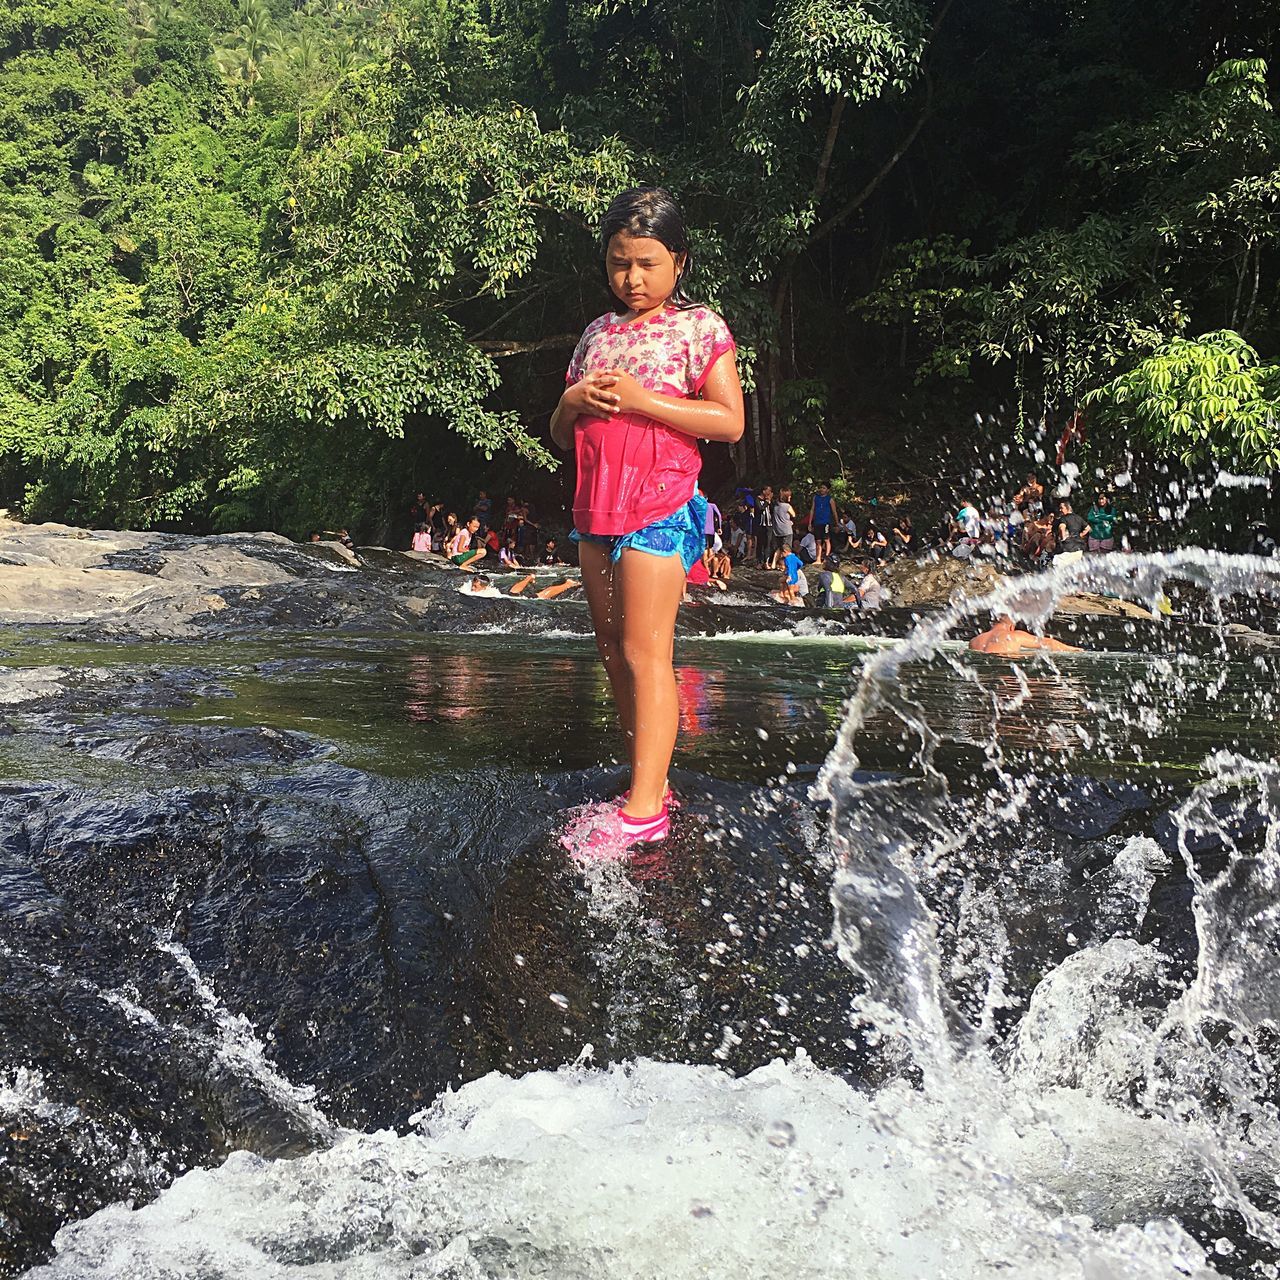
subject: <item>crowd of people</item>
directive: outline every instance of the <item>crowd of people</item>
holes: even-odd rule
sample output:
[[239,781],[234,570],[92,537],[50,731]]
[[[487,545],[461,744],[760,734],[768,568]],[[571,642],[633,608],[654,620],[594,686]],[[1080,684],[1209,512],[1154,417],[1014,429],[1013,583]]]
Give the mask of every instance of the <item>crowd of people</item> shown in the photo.
[[507,497],[504,509],[495,516],[493,502],[483,489],[477,497],[470,515],[460,519],[457,511],[447,509],[444,503],[428,499],[425,493],[418,492],[408,514],[412,531],[410,550],[443,555],[464,570],[487,565],[501,571],[517,571],[540,566],[565,566],[555,538],[544,538],[531,504],[514,497]]
[[[823,607],[873,611],[882,605],[886,592],[875,570],[893,557],[915,554],[918,543],[910,516],[904,513],[882,522],[872,516],[861,520],[851,509],[842,512],[828,482],[817,483],[807,505],[795,506],[795,490],[766,484],[758,490],[742,485],[735,491],[733,509],[727,522],[713,503],[708,512],[708,545],[725,548],[724,559],[780,572],[783,577],[773,599],[795,608],[819,602]],[[817,599],[812,599],[807,570],[817,565]]]
[[1043,568],[1050,563],[1068,564],[1088,554],[1115,550],[1119,517],[1110,491],[1100,487],[1081,514],[1069,496],[1050,498],[1036,473],[1030,473],[1022,486],[1007,503],[991,504],[983,511],[975,501],[964,501],[937,531],[936,542],[957,557],[988,556],[1021,564],[1028,568]]
[[[794,506],[795,491],[789,487],[738,487],[727,519],[714,501],[707,499],[705,555],[690,569],[687,586],[726,589],[736,569],[746,566],[780,573],[780,585],[771,598],[795,608],[811,604],[869,610],[879,608],[886,594],[875,571],[885,561],[917,551],[917,539],[909,515],[899,515],[881,524],[874,517],[861,520],[851,511],[841,511],[828,483],[818,484],[804,509]],[[475,573],[523,572],[533,567],[566,565],[555,537],[545,537],[531,503],[509,496],[499,512],[486,491],[480,491],[468,517],[419,491],[409,509],[411,551],[442,555],[460,568]],[[470,584],[469,594],[498,594],[488,577]],[[811,598],[807,570],[817,565],[817,595]]]
[[[726,589],[736,569],[749,566],[781,575],[772,598],[782,605],[874,610],[882,606],[887,594],[879,574],[886,562],[924,550],[948,552],[957,558],[988,557],[1033,568],[1072,562],[1089,553],[1111,551],[1116,545],[1118,516],[1110,492],[1100,488],[1081,515],[1068,497],[1050,498],[1036,474],[1032,472],[1009,501],[982,506],[966,500],[927,537],[919,539],[909,514],[897,513],[878,519],[874,507],[857,512],[842,508],[827,481],[818,483],[806,503],[797,504],[797,491],[789,486],[737,487],[727,515],[715,501],[707,500],[705,555],[688,574],[688,585]],[[545,537],[531,503],[509,496],[500,510],[483,490],[466,517],[419,492],[410,510],[412,551],[442,554],[463,570],[503,573],[567,564],[555,537]],[[475,595],[492,586],[487,578]]]

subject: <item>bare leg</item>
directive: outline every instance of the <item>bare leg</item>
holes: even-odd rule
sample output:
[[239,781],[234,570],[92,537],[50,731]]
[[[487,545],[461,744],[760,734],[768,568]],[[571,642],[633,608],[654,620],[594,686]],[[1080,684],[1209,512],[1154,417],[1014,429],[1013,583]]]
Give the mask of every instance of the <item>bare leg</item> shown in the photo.
[[616,590],[616,570],[610,559],[608,549],[584,539],[579,545],[579,562],[598,649],[609,679],[626,746],[628,761],[634,768],[634,697],[630,672],[623,658],[620,603]]
[[512,585],[509,589],[509,594],[514,595],[520,594],[533,582],[536,575],[529,574]]
[[629,548],[623,552],[615,574],[615,588],[621,607],[621,649],[633,690],[634,712],[634,743],[631,792],[622,812],[630,817],[650,817],[661,811],[666,790],[666,781],[678,729],[679,707],[673,664],[674,627],[686,577],[682,561],[676,556],[657,556]]

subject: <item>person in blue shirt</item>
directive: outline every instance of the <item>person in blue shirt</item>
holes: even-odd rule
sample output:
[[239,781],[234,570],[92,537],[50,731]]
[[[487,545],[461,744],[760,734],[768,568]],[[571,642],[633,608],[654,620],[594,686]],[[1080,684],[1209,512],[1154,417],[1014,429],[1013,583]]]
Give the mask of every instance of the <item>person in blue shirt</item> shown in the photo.
[[774,597],[781,603],[801,608],[804,603],[804,598],[808,593],[808,582],[803,570],[803,561],[794,551],[788,551],[782,560],[783,582],[781,589]]
[[838,510],[827,483],[822,481],[813,497],[808,518],[810,531],[817,542],[817,559],[825,561],[832,553],[832,531],[839,521]]

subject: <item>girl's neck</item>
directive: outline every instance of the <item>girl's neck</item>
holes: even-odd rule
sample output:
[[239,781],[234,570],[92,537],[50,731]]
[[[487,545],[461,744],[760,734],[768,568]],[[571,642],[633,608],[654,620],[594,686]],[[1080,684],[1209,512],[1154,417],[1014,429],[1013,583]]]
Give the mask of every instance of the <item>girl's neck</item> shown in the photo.
[[621,316],[620,323],[626,325],[643,323],[670,308],[671,304],[670,296],[659,305],[640,312],[636,312],[629,309]]

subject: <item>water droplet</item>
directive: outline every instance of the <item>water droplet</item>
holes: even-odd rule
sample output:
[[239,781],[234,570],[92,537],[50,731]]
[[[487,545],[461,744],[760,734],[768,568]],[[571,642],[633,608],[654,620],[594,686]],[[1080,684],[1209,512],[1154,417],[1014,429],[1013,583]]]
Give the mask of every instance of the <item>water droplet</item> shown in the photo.
[[775,1148],[784,1149],[794,1145],[796,1138],[794,1127],[788,1122],[780,1120],[776,1120],[769,1123],[765,1130],[766,1141]]
[[560,993],[550,993],[549,998],[552,1003],[562,1010],[568,1010],[570,1006],[570,1001],[567,996]]

